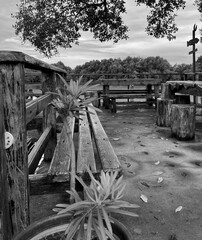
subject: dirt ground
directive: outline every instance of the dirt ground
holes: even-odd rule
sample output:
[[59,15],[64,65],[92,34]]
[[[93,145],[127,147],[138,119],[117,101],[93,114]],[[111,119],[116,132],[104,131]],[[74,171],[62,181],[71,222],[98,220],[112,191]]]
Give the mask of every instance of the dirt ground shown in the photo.
[[[135,106],[128,108],[119,106],[117,114],[112,114],[108,109],[99,114],[101,121],[119,159],[123,168],[124,181],[126,182],[125,196],[124,199],[132,203],[138,204],[141,208],[133,210],[139,214],[138,218],[117,216],[130,230],[135,240],[202,240],[202,138],[202,117],[197,117],[197,127],[195,140],[189,141],[179,141],[170,137],[170,128],[157,127],[155,123],[155,109],[151,107],[141,106]],[[36,220],[47,215],[54,214],[51,210],[57,203],[61,202],[61,196],[56,195],[47,201],[46,196],[34,196],[31,200],[31,221]]]

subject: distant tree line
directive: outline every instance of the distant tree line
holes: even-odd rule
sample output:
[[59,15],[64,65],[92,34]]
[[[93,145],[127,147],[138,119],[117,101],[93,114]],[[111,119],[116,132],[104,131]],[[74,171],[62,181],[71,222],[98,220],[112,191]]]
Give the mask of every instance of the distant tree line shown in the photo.
[[[117,58],[113,59],[114,58],[99,60],[94,60],[87,62],[82,65],[79,65],[72,69],[68,66],[65,66],[61,61],[57,63],[53,64],[54,65],[67,71],[67,74],[71,75],[91,75],[90,78],[98,79],[102,74],[147,74],[151,75],[160,74],[167,74],[169,78],[176,79],[183,78],[179,75],[187,74],[192,72],[192,64],[176,64],[172,66],[167,60],[163,58],[158,56],[154,57],[140,58],[142,57],[131,57],[129,56],[124,59]],[[197,60],[196,64],[198,72],[202,72],[202,55]],[[174,76],[175,72],[179,76]]]

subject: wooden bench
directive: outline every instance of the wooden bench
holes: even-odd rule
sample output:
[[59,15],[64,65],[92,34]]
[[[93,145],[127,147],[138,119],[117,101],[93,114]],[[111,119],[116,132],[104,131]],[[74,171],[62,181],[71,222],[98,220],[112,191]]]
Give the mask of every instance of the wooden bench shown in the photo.
[[119,161],[101,123],[97,114],[94,110],[90,108],[87,112],[83,111],[79,119],[69,119],[69,123],[71,127],[71,132],[69,133],[74,137],[76,154],[76,162],[72,170],[71,161],[71,150],[70,143],[68,143],[65,131],[65,127],[63,127],[59,137],[51,163],[47,174],[31,174],[29,178],[31,183],[31,194],[44,194],[53,193],[64,191],[70,188],[70,180],[71,176],[70,172],[73,171],[84,179],[84,181],[89,181],[88,175],[86,172],[86,164],[90,168],[96,177],[100,174],[101,170],[105,171],[121,171],[121,166]]
[[117,107],[118,101],[115,100],[120,99],[127,99],[128,101],[123,103],[129,103],[129,99],[134,99],[139,103],[138,99],[145,99],[146,102],[150,105],[157,102],[156,101],[156,100],[159,96],[159,89],[162,80],[158,78],[154,79],[155,78],[148,78],[114,79],[104,79],[100,78],[98,82],[103,86],[103,89],[98,91],[98,96],[99,98],[103,98],[103,106],[108,109],[112,109],[110,110],[115,113],[117,111]]

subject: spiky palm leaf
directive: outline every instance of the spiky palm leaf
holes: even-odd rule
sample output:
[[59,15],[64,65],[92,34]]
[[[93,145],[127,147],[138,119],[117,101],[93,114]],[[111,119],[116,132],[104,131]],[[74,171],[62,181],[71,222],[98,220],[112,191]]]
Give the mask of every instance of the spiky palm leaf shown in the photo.
[[[118,174],[117,172],[110,172],[105,173],[101,171],[100,181],[96,180],[88,167],[86,167],[88,173],[91,179],[91,183],[90,186],[87,186],[82,179],[77,176],[75,177],[80,183],[83,186],[86,197],[86,200],[81,200],[81,198],[76,194],[75,190],[67,191],[70,194],[75,197],[75,203],[71,205],[65,205],[61,204],[57,205],[59,214],[71,212],[72,216],[75,216],[74,220],[68,227],[66,239],[70,239],[70,237],[74,237],[78,240],[83,233],[83,228],[80,226],[85,222],[87,239],[89,239],[93,231],[99,239],[102,240],[112,239],[110,240],[115,240],[113,235],[111,223],[113,220],[111,217],[111,213],[117,213],[135,217],[139,216],[135,213],[131,212],[121,209],[123,208],[125,209],[138,208],[139,206],[135,204],[131,204],[127,202],[119,199],[122,197],[125,186],[122,180],[122,177],[117,178]],[[58,208],[62,208],[60,212]]]

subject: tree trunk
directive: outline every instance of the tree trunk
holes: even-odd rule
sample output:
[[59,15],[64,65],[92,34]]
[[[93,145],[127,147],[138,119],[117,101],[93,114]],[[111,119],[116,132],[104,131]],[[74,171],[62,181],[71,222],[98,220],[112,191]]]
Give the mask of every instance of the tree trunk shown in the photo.
[[195,106],[193,106],[186,104],[173,104],[171,107],[171,136],[176,138],[180,140],[189,140],[194,139],[195,135],[195,114],[196,110]]
[[170,119],[171,111],[171,107],[174,102],[174,100],[170,99],[164,99],[158,98],[157,101],[156,119],[156,124],[159,126],[165,127],[169,127],[170,125]]

